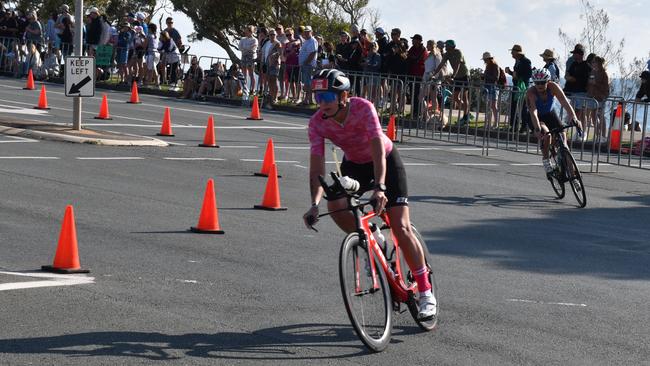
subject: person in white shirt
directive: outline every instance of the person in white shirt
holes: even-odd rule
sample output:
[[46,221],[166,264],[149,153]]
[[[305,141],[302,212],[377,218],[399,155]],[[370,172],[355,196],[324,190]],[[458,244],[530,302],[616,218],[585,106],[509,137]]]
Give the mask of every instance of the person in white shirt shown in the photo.
[[316,67],[316,57],[318,48],[318,44],[316,40],[312,35],[312,30],[311,26],[305,26],[303,34],[304,40],[299,52],[299,65],[301,69],[301,82],[302,80],[305,96],[302,105],[309,105],[313,104],[311,89],[312,74]]
[[255,78],[254,76],[255,60],[257,56],[258,40],[253,36],[256,31],[256,27],[253,25],[248,25],[244,31],[244,37],[239,42],[239,49],[241,52],[241,63],[242,71],[246,79],[246,83],[250,83],[250,90],[255,90]]

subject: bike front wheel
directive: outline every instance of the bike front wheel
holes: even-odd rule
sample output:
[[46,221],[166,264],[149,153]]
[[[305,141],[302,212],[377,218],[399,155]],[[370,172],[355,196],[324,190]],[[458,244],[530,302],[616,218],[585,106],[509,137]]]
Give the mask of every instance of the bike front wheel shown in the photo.
[[571,153],[566,149],[562,149],[563,159],[565,166],[565,171],[567,179],[576,198],[578,202],[579,208],[583,208],[587,205],[587,200],[585,188],[582,181],[581,174],[575,161]]
[[368,246],[360,241],[358,233],[350,233],[343,242],[340,253],[339,270],[342,295],[349,318],[359,338],[371,351],[379,352],[385,349],[390,341],[392,326],[392,299],[387,279],[376,256],[372,255],[375,264],[374,281],[371,265],[368,261]]
[[547,174],[547,177],[550,182],[555,193],[558,199],[564,198],[565,194],[565,186],[561,174],[563,174],[561,167],[559,166],[555,147],[552,144],[550,147],[550,156],[553,161],[553,165],[557,168],[551,173]]

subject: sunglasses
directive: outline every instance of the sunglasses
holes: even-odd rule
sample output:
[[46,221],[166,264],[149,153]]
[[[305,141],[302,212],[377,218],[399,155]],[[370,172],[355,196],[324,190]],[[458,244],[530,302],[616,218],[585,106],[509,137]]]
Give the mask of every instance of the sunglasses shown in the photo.
[[547,81],[537,81],[533,83],[536,85],[546,85],[547,83]]
[[317,103],[331,103],[337,100],[337,94],[333,92],[319,92],[315,93],[315,99]]

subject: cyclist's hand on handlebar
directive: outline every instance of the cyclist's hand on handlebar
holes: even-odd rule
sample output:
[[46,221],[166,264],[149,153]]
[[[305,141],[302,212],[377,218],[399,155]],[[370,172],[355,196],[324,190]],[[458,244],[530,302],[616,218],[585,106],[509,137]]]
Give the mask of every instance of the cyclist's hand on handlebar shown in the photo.
[[385,196],[385,192],[376,189],[370,199],[373,203],[373,208],[374,212],[378,214],[382,212],[384,209],[386,205],[387,201],[387,197]]
[[306,227],[315,231],[318,231],[312,226],[319,220],[318,217],[319,211],[318,206],[313,206],[303,215],[303,219]]

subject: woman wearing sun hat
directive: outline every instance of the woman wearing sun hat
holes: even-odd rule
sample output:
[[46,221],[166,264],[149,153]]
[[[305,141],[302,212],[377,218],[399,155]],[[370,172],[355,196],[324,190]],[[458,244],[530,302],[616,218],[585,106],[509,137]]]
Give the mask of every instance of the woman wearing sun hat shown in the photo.
[[559,67],[556,61],[556,57],[554,51],[550,49],[545,49],[543,53],[539,55],[541,56],[546,64],[542,67],[549,71],[551,75],[551,81],[558,83],[560,79],[560,72]]

